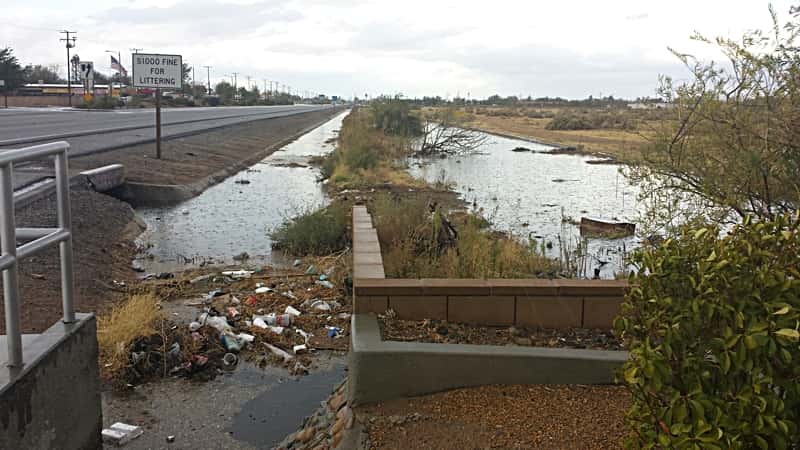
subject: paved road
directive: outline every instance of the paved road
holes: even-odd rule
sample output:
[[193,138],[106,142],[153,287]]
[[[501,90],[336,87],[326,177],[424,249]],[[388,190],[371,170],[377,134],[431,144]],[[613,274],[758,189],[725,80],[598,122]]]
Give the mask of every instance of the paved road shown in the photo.
[[[60,140],[65,140],[71,144],[69,156],[73,157],[155,141],[155,121],[153,109],[142,109],[103,111],[90,111],[68,108],[10,108],[0,110],[0,151]],[[330,105],[294,105],[290,106],[226,107],[162,108],[162,138],[167,139],[250,121],[288,116],[333,107]],[[23,164],[15,169],[13,183],[15,190],[52,176],[51,164]]]
[[[155,138],[154,109],[117,110],[113,111],[90,111],[65,108],[12,108],[0,110],[0,152],[4,148],[17,148],[55,140],[67,140],[72,146],[70,154],[74,156],[151,141]],[[189,134],[248,121],[286,116],[331,107],[330,105],[293,105],[289,106],[228,107],[168,108],[162,110],[162,136],[166,138]]]

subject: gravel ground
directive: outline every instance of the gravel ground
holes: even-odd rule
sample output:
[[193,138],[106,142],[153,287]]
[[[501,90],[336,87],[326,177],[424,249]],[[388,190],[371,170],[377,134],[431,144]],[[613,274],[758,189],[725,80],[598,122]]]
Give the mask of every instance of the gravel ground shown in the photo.
[[[134,213],[129,205],[109,196],[86,190],[73,189],[71,195],[71,207],[73,219],[73,234],[75,309],[80,312],[96,312],[112,304],[121,297],[120,293],[110,289],[114,280],[129,281],[135,279],[135,273],[130,268],[130,262],[135,253],[135,247],[130,240],[138,230],[133,221]],[[62,314],[58,247],[52,247],[21,262],[19,268],[22,329],[23,333],[37,333],[46,329],[58,320]],[[57,223],[55,197],[51,196],[33,203],[16,211],[17,227],[55,227]],[[4,322],[0,322],[0,332],[5,332]],[[4,308],[0,302],[0,312]]]
[[610,330],[576,328],[562,329],[541,329],[533,328],[472,326],[435,320],[400,320],[385,314],[378,317],[383,340],[394,341],[407,341],[437,343],[494,345],[512,345],[561,348],[597,349],[606,350],[621,350],[622,346]]
[[357,417],[367,428],[371,449],[472,449],[495,448],[556,449],[606,449],[621,448],[626,432],[624,413],[630,405],[630,396],[624,388],[616,386],[515,385],[511,386],[489,386],[455,390],[422,397],[395,400],[371,406],[356,408]]

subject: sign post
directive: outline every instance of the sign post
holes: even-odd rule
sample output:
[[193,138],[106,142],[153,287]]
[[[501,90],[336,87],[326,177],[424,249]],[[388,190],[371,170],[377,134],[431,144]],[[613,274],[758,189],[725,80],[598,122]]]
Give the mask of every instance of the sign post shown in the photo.
[[150,54],[134,53],[132,57],[132,78],[134,87],[155,89],[156,110],[155,114],[156,124],[156,158],[161,159],[161,88],[181,90],[183,77],[181,55]]
[[83,97],[88,107],[88,103],[92,101],[93,95],[93,79],[94,75],[93,62],[89,61],[80,61],[79,64],[79,70],[81,79],[83,83],[84,91]]

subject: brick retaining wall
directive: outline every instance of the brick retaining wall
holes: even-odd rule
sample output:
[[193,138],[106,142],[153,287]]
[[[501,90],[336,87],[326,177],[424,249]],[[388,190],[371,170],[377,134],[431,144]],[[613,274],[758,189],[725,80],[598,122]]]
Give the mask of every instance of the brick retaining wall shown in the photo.
[[623,300],[628,283],[621,280],[530,279],[387,279],[384,272],[379,241],[370,216],[365,206],[353,206],[354,313],[380,313],[392,308],[401,319],[439,319],[454,322],[504,326],[516,325],[549,328],[583,327],[588,328],[610,328]]

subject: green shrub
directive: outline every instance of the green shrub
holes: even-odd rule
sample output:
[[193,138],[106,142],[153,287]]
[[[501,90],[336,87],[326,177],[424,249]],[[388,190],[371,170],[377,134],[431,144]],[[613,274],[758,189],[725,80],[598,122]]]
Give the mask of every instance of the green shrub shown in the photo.
[[101,96],[98,95],[93,97],[91,101],[78,106],[82,108],[95,109],[113,109],[117,107],[122,105],[121,101],[117,97],[109,96],[105,95]]
[[375,102],[371,105],[372,122],[374,127],[383,131],[388,135],[405,136],[418,136],[422,134],[422,125],[419,117],[411,112],[410,107],[407,102],[397,99],[381,101]]
[[632,288],[615,323],[615,332],[629,344],[630,356],[622,371],[622,379],[633,395],[633,406],[626,417],[632,432],[627,444],[632,447],[687,448],[798,448],[800,416],[800,275],[800,217],[781,216],[771,221],[754,223],[748,220],[720,239],[716,228],[684,229],[678,238],[666,241],[658,247],[637,252],[633,259],[640,268],[639,275],[631,276]]
[[271,234],[273,248],[282,250],[292,255],[327,255],[344,249],[349,245],[350,235],[348,230],[349,218],[348,208],[340,204],[333,204],[328,207],[306,212],[292,219],[288,220],[275,230]]

